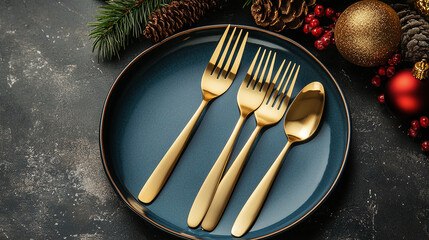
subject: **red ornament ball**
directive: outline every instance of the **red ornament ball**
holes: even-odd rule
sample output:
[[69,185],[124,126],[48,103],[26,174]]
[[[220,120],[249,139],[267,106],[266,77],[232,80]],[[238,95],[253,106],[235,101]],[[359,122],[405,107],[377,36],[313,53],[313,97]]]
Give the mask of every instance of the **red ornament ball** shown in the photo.
[[425,115],[429,112],[429,80],[420,80],[415,78],[412,74],[410,69],[406,69],[397,73],[387,82],[386,87],[385,96],[386,102],[393,112],[397,117],[406,119],[410,119],[413,117],[419,117]]

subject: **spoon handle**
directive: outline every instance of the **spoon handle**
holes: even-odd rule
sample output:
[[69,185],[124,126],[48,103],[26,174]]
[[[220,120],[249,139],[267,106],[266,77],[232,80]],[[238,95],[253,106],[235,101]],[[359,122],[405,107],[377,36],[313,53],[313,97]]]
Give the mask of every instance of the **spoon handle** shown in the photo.
[[146,203],[150,203],[156,197],[163,187],[169,177],[181,154],[186,145],[195,126],[203,111],[207,105],[209,101],[204,99],[192,117],[179,135],[169,149],[157,166],[139,193],[138,198],[141,202]]
[[204,217],[209,207],[217,188],[224,170],[233,148],[235,142],[242,126],[246,118],[246,115],[241,115],[236,124],[232,133],[223,149],[202,185],[194,201],[188,216],[187,222],[189,227],[196,228],[200,224]]
[[288,141],[285,146],[276,159],[265,175],[255,189],[247,201],[238,215],[232,227],[231,234],[236,237],[240,237],[244,235],[250,228],[256,219],[262,207],[274,180],[280,168],[284,158],[289,148],[292,144],[292,142]]
[[223,177],[219,184],[209,208],[203,220],[202,225],[203,230],[208,231],[212,231],[217,225],[228,203],[237,182],[246,159],[259,133],[262,128],[262,126],[257,125],[257,126],[240,152],[228,170]]

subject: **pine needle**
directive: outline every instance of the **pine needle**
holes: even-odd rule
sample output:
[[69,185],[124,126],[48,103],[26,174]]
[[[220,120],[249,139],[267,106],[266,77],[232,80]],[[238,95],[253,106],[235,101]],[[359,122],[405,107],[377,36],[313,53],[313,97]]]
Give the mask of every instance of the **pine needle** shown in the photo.
[[98,50],[98,58],[110,60],[115,57],[119,58],[119,51],[124,49],[130,42],[133,39],[139,38],[142,34],[143,28],[147,23],[148,19],[152,12],[171,2],[173,0],[110,0],[97,11],[99,15],[95,15],[96,21],[87,25],[92,29],[89,37],[94,39],[92,46],[92,51]]
[[254,0],[245,0],[245,2],[243,6],[244,7],[251,5],[256,1]]

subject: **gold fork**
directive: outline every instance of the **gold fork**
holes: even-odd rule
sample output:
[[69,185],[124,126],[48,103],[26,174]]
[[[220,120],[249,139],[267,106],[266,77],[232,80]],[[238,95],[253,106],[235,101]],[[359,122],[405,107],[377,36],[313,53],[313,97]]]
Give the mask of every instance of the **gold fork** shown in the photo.
[[257,125],[246,143],[220,182],[209,208],[203,220],[202,225],[203,230],[212,231],[218,223],[223,213],[233,191],[241,172],[246,159],[251,148],[256,139],[263,127],[275,124],[280,121],[285,112],[293,90],[300,67],[299,65],[296,70],[291,84],[285,97],[284,93],[293,73],[296,65],[294,64],[286,82],[282,89],[282,84],[291,64],[290,61],[275,91],[273,93],[274,86],[286,60],[284,60],[271,83],[267,94],[262,105],[254,113]]
[[242,33],[241,29],[224,66],[224,61],[228,52],[232,41],[235,34],[236,28],[234,28],[220,57],[220,54],[229,30],[230,26],[228,25],[219,42],[203,74],[201,83],[202,91],[202,102],[190,120],[176,139],[146,182],[138,195],[138,199],[144,203],[150,203],[158,195],[171,173],[188,141],[195,126],[203,111],[210,101],[223,94],[231,85],[237,73],[248,37],[248,33],[245,34],[235,58],[234,63],[230,69],[230,66]]
[[209,207],[227,162],[229,158],[238,135],[243,124],[249,115],[257,109],[262,103],[268,89],[269,81],[263,81],[271,79],[272,70],[274,65],[275,53],[273,57],[270,69],[265,79],[264,80],[265,73],[270,60],[271,52],[270,50],[268,54],[261,74],[258,76],[260,68],[263,62],[266,50],[264,50],[252,78],[252,73],[260,52],[261,48],[259,48],[240,87],[237,96],[237,101],[240,112],[240,116],[235,126],[233,131],[226,144],[202,185],[196,197],[189,213],[187,222],[189,227],[194,228],[200,224]]

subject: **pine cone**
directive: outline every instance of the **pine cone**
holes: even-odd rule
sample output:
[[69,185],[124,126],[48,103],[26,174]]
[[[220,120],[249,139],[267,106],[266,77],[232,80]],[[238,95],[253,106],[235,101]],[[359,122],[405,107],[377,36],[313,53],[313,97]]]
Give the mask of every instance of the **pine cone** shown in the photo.
[[143,29],[143,34],[146,38],[150,39],[155,42],[158,42],[163,39],[167,37],[172,35],[180,30],[191,26],[197,22],[207,11],[216,5],[216,0],[182,0],[180,1],[173,1],[166,6],[153,12],[152,13],[144,30]]
[[263,27],[267,27],[273,31],[280,32],[287,28],[290,29],[294,29],[298,28],[302,25],[304,18],[308,11],[308,7],[314,4],[316,0],[256,0],[254,4],[251,7],[251,13],[255,20],[256,24]]
[[272,2],[269,0],[257,0],[251,7],[251,13],[254,18],[257,25],[264,27],[268,27],[270,23],[278,19],[278,10],[274,7]]
[[392,6],[398,14],[402,26],[401,47],[402,55],[404,60],[415,63],[419,61],[424,58],[429,58],[429,23],[420,15],[415,11],[411,10],[407,4],[394,4],[390,6]]

